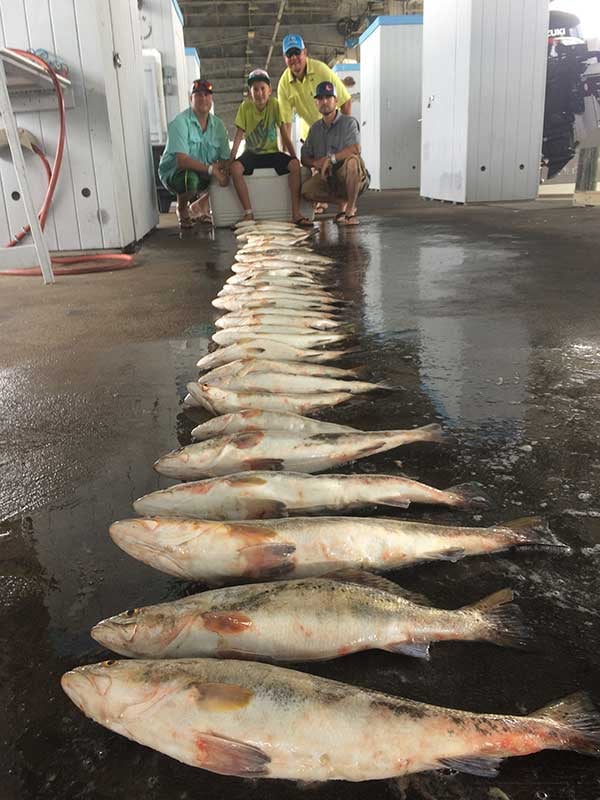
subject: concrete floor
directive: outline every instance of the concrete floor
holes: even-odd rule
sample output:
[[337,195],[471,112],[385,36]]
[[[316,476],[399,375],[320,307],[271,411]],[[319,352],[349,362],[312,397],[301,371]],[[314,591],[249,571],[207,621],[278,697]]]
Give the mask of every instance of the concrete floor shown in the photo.
[[[394,471],[399,457],[407,474],[441,488],[473,479],[484,483],[497,505],[483,515],[422,509],[381,513],[469,524],[546,513],[557,536],[573,547],[572,555],[535,551],[421,566],[389,576],[453,608],[507,585],[516,589],[525,616],[535,632],[535,648],[525,653],[480,644],[435,645],[430,664],[383,653],[368,653],[310,667],[311,672],[441,705],[489,712],[526,713],[575,690],[586,688],[599,700],[600,558],[600,352],[599,209],[573,209],[566,198],[547,198],[535,203],[464,207],[421,202],[413,192],[371,193],[363,202],[361,228],[339,230],[329,221],[320,226],[319,249],[340,258],[340,288],[357,302],[353,310],[360,349],[351,363],[367,364],[369,376],[406,386],[404,395],[362,397],[328,412],[325,418],[366,428],[410,427],[439,420],[456,435],[445,449],[414,445],[349,466],[347,471]],[[131,514],[132,499],[165,484],[150,468],[156,456],[188,440],[194,421],[179,410],[186,382],[195,377],[194,363],[206,350],[216,313],[209,303],[228,276],[235,245],[231,232],[199,229],[180,236],[169,216],[143,245],[136,269],[108,274],[61,277],[53,287],[43,287],[41,279],[0,277],[0,434],[3,477],[0,512],[0,709],[2,800],[100,798],[157,799],[211,797],[245,798],[354,798],[464,800],[596,800],[600,795],[600,762],[588,757],[550,752],[505,762],[497,779],[430,773],[400,781],[307,787],[281,782],[245,782],[194,770],[122,738],[83,718],[62,693],[57,680],[70,667],[110,657],[87,636],[97,620],[125,609],[181,596],[191,588],[132,560],[111,544],[106,531],[111,521]]]

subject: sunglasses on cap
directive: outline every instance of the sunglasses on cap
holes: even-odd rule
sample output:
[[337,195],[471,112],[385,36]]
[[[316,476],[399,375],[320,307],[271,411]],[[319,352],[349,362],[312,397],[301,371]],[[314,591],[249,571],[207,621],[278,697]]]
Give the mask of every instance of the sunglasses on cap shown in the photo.
[[191,94],[198,93],[203,93],[213,94],[213,85],[210,81],[203,79],[199,79],[192,82]]
[[294,47],[291,47],[285,54],[286,58],[290,58],[294,56],[298,56],[300,55],[302,51],[298,48]]

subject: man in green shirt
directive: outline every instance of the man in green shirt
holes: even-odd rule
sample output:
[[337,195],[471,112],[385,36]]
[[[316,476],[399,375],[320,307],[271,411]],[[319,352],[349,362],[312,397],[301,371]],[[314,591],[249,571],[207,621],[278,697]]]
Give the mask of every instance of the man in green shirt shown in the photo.
[[[232,148],[229,164],[229,171],[244,212],[243,219],[249,220],[254,218],[246,182],[243,176],[253,173],[254,169],[268,168],[275,169],[278,175],[288,174],[292,211],[292,221],[301,227],[312,227],[312,223],[300,213],[300,164],[296,156],[294,147],[283,125],[278,100],[273,97],[270,77],[265,70],[255,69],[248,76],[249,95],[239,106],[235,120],[237,129]],[[236,159],[238,148],[244,138],[246,143],[244,154]],[[278,144],[278,130],[281,134],[282,144],[288,153],[280,152]]]
[[286,67],[279,80],[277,94],[284,124],[290,136],[294,110],[302,120],[301,138],[305,140],[310,126],[320,119],[320,115],[315,106],[314,98],[316,87],[325,80],[335,85],[337,105],[342,114],[351,115],[351,98],[345,86],[337,75],[323,62],[307,57],[307,51],[302,37],[297,34],[287,34],[283,40],[283,51]]
[[213,85],[209,80],[198,79],[193,82],[190,97],[190,108],[177,115],[169,125],[167,143],[159,164],[159,177],[166,188],[177,196],[177,214],[181,228],[191,228],[194,223],[190,214],[189,202],[198,196],[197,208],[202,222],[211,222],[207,189],[213,176],[221,185],[227,185],[228,177],[225,165],[230,153],[227,131],[222,121],[211,113]]

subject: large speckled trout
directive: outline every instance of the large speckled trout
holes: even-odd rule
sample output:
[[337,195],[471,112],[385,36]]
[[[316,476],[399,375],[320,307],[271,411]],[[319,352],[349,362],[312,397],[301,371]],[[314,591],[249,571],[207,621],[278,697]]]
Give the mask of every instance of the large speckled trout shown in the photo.
[[358,432],[357,429],[347,426],[316,420],[289,412],[272,412],[259,409],[246,409],[239,412],[217,416],[195,427],[191,432],[192,437],[198,440],[205,440],[219,435],[258,430],[278,430],[310,434],[330,432]]
[[225,414],[248,408],[255,408],[274,411],[288,411],[300,414],[306,414],[319,409],[332,407],[347,401],[353,397],[352,392],[346,391],[312,393],[292,393],[282,394],[266,391],[257,392],[245,391],[234,391],[224,388],[202,383],[188,383],[187,389],[193,399],[198,403],[214,414]]
[[416,442],[444,442],[445,436],[438,423],[409,430],[347,433],[335,432],[308,434],[299,432],[260,430],[218,436],[169,452],[157,460],[154,465],[157,472],[175,478],[190,480],[203,477],[223,475],[250,470],[285,470],[312,473],[332,468],[348,462]]
[[271,340],[264,340],[260,342],[255,341],[240,343],[217,349],[201,358],[196,365],[201,369],[209,369],[240,359],[247,358],[270,359],[279,359],[295,361],[307,361],[313,363],[319,363],[333,361],[342,357],[347,354],[349,350],[325,351],[303,348]]
[[427,601],[376,575],[357,572],[317,578],[230,587],[208,591],[171,602],[131,610],[99,622],[91,631],[92,638],[121,655],[146,658],[211,657],[274,661],[306,661],[330,659],[369,649],[378,649],[428,659],[430,642],[439,641],[486,641],[508,646],[523,646],[529,639],[518,608],[511,604],[513,593],[505,589],[458,610],[433,609]]
[[474,713],[437,707],[266,664],[210,659],[183,659],[170,661],[122,660],[79,667],[61,676],[62,688],[81,711],[109,729],[185,763],[227,775],[312,781],[339,780],[357,781],[388,778],[404,774],[447,767],[482,776],[494,776],[503,758],[529,754],[545,749],[565,749],[593,755],[600,754],[600,719],[587,696],[582,693],[565,698],[525,717]]
[[375,474],[339,474],[313,475],[291,472],[252,471],[178,485],[154,492],[135,501],[134,508],[140,514],[170,514],[217,520],[254,519],[343,510],[380,505],[408,508],[411,503],[442,505],[459,508],[475,508],[488,507],[489,501],[478,484],[466,484],[441,490],[399,475]]
[[[486,554],[526,545],[560,546],[538,518],[529,518],[486,528],[464,528],[380,518],[328,517],[278,519],[269,521],[227,522],[161,517],[127,519],[112,524],[110,534],[114,542],[130,555],[166,573],[190,580],[199,580],[216,585],[241,580],[278,580],[285,578],[318,577],[340,569],[354,569],[386,571],[429,560],[456,561],[466,556]],[[135,503],[137,509],[159,505],[163,498],[150,495]]]
[[224,346],[242,343],[257,343],[262,344],[266,341],[276,341],[294,347],[306,348],[317,347],[340,342],[348,338],[347,334],[341,333],[308,332],[308,329],[292,329],[292,326],[256,325],[251,327],[243,327],[223,329],[216,331],[211,338],[216,343]]
[[250,359],[239,359],[235,361],[214,369],[202,376],[201,382],[208,383],[215,383],[220,379],[234,375],[241,376],[257,372],[273,372],[292,375],[333,378],[356,378],[360,374],[360,369],[343,369],[330,366],[292,361],[265,359]]

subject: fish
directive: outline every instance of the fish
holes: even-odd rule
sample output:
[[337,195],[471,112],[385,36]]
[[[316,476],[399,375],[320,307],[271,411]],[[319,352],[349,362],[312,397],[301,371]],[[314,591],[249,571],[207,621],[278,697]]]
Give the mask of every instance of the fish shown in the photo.
[[275,341],[295,347],[307,348],[323,346],[341,342],[349,338],[348,334],[342,333],[309,332],[308,330],[294,330],[292,326],[257,325],[250,327],[242,327],[217,330],[211,337],[212,341],[224,346],[239,343],[250,343],[261,344],[265,341]]
[[233,312],[251,312],[256,310],[261,314],[268,308],[273,313],[291,311],[299,312],[306,311],[332,315],[339,314],[342,304],[331,299],[327,300],[320,298],[294,298],[290,296],[283,297],[275,294],[239,293],[226,293],[213,298],[212,305],[217,308]]
[[[245,513],[282,513],[290,509],[284,498],[260,505],[256,496],[241,496],[240,483],[248,485],[251,475],[257,482],[264,474],[247,473],[245,477],[234,475],[225,479],[183,484],[155,492],[136,501],[133,508],[139,513],[159,514],[148,518],[131,518],[114,522],[109,529],[110,537],[117,546],[129,555],[164,573],[187,580],[217,585],[242,581],[274,581],[324,576],[343,569],[384,572],[431,561],[455,562],[463,558],[499,552],[520,546],[565,547],[555,539],[542,519],[536,517],[519,519],[489,527],[463,527],[384,518],[340,517],[281,517],[276,519],[236,521]],[[164,516],[166,508],[188,517]],[[398,498],[403,501],[410,495],[406,493]],[[203,512],[204,518],[190,518]],[[223,507],[218,507],[219,498],[223,498]],[[220,521],[226,514],[230,520]]]
[[353,427],[316,420],[289,412],[274,412],[257,409],[245,409],[235,413],[231,413],[215,417],[195,427],[191,432],[192,439],[203,440],[216,436],[254,430],[275,430],[306,433],[311,434],[323,432],[358,432]]
[[168,514],[218,520],[242,520],[355,509],[380,505],[407,509],[411,503],[442,505],[457,508],[477,509],[490,507],[490,500],[478,483],[463,484],[441,490],[399,475],[381,474],[340,474],[312,475],[290,472],[251,471],[244,473],[183,484],[154,492],[135,501],[134,508],[139,515]]
[[545,749],[566,750],[597,756],[600,752],[600,718],[587,694],[581,692],[550,704],[528,716],[498,715],[444,708],[338,682],[275,665],[236,660],[200,659],[133,660],[123,659],[77,667],[61,676],[61,688],[84,714],[110,730],[189,765],[225,775],[249,778],[275,778],[306,781],[386,779],[409,773],[446,768],[485,777],[495,776],[504,757],[528,755]]
[[323,351],[307,348],[291,346],[282,342],[274,341],[269,339],[258,342],[232,344],[227,347],[219,348],[199,359],[196,366],[202,369],[208,369],[243,358],[270,359],[276,359],[295,361],[307,361],[313,363],[319,363],[338,360],[353,351],[349,350]]
[[221,290],[217,293],[217,297],[228,297],[233,295],[238,299],[242,298],[248,300],[255,299],[262,300],[267,299],[275,301],[292,300],[301,301],[303,305],[317,302],[323,305],[347,306],[351,304],[341,299],[336,294],[315,286],[303,287],[299,290],[288,287],[274,286],[268,283],[261,283],[247,286],[225,284]]
[[[269,392],[286,395],[293,393],[300,394],[306,394],[330,392],[348,392],[356,394],[385,390],[390,391],[398,391],[402,387],[393,387],[388,384],[305,375],[283,374],[278,371],[274,372],[266,371],[257,373],[232,375],[217,382],[218,386],[233,391],[246,392]],[[203,383],[215,384],[215,381],[207,380],[203,378],[198,382]]]
[[293,269],[285,271],[280,270],[262,271],[249,271],[239,274],[235,274],[226,280],[226,284],[233,285],[251,286],[260,283],[267,283],[273,286],[280,286],[293,288],[299,286],[308,288],[313,287],[329,286],[331,284],[325,284],[321,279],[299,269]]
[[279,310],[308,311],[332,314],[340,312],[339,306],[321,299],[303,299],[283,298],[275,296],[263,296],[253,293],[228,293],[216,296],[211,302],[214,307],[232,312],[249,312],[257,310],[261,314],[265,308],[270,308],[274,314]]
[[409,592],[381,576],[359,571],[340,571],[323,577],[229,587],[211,590],[173,601],[129,610],[98,622],[89,633],[94,640],[118,654],[130,657],[159,659],[201,657],[283,662],[328,660],[369,649],[375,649],[427,659],[431,643],[441,641],[486,641],[502,646],[525,647],[531,638],[509,588],[455,610],[435,608],[427,599]]
[[313,317],[303,312],[294,315],[286,314],[240,314],[236,315],[230,314],[221,317],[215,321],[215,327],[222,329],[233,327],[240,327],[262,325],[273,325],[281,327],[285,326],[306,328],[318,330],[328,330],[341,327],[345,323],[329,318],[325,315],[314,314]]
[[244,261],[235,261],[231,266],[231,270],[236,273],[241,274],[250,271],[264,271],[293,270],[300,269],[316,276],[323,276],[330,271],[332,265],[303,260],[299,261],[293,261],[271,257],[271,258],[262,260]]
[[363,432],[352,433],[334,432],[310,434],[276,430],[256,430],[218,436],[171,451],[158,459],[154,464],[154,469],[161,474],[178,479],[191,480],[253,470],[274,470],[312,473],[336,467],[348,462],[366,457],[415,442],[425,442],[436,443],[445,441],[444,433],[438,423],[410,430],[386,431],[377,433]]
[[348,369],[336,368],[329,365],[323,365],[290,361],[246,358],[238,360],[218,367],[203,375],[201,383],[212,383],[217,385],[220,380],[235,375],[245,375],[258,372],[270,372],[286,374],[313,376],[332,378],[351,378],[358,377],[361,369]]
[[269,392],[236,392],[223,388],[201,383],[188,383],[187,388],[191,396],[208,410],[215,414],[222,414],[249,408],[257,408],[274,411],[291,411],[295,413],[305,414],[321,408],[333,407],[348,400],[353,396],[350,392],[325,392],[318,394],[277,394]]

